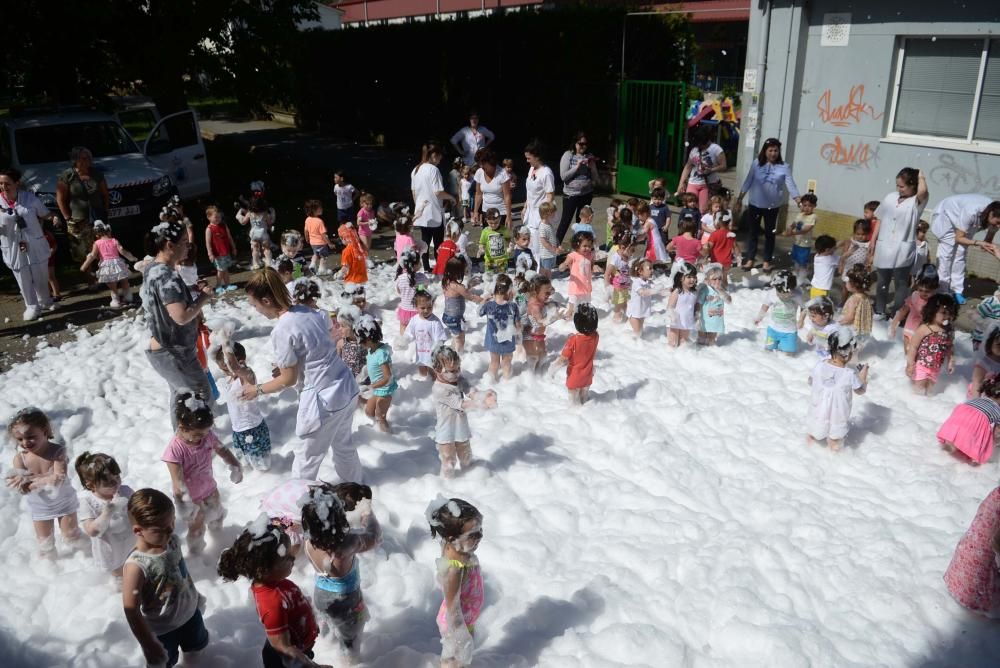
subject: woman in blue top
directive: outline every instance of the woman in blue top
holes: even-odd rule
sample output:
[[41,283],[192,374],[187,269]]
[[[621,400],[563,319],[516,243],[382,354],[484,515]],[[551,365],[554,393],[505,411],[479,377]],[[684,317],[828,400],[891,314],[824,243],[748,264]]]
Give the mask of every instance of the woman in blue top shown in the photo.
[[743,269],[748,270],[753,267],[756,253],[761,220],[763,216],[765,240],[763,268],[765,272],[770,271],[775,245],[776,228],[778,211],[790,195],[799,204],[799,192],[791,174],[791,166],[783,162],[780,151],[782,142],[775,138],[768,138],[763,144],[756,163],[752,164],[736,201],[736,208],[740,209],[745,194],[750,193],[748,216],[748,234]]

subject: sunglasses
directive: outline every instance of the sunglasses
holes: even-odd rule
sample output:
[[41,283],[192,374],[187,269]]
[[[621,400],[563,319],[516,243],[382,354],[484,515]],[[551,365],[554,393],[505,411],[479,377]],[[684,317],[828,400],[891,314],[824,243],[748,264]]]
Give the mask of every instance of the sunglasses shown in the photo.
[[588,143],[586,142],[577,142],[577,145],[580,146],[584,147],[588,146]]

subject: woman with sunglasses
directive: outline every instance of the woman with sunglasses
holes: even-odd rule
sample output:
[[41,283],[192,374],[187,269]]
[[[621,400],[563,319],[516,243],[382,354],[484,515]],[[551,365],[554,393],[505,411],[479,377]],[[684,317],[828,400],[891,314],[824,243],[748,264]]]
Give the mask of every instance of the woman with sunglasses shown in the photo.
[[556,234],[557,242],[561,244],[572,223],[579,222],[579,213],[583,206],[591,205],[593,199],[594,179],[596,172],[596,158],[588,152],[587,134],[581,131],[574,136],[572,146],[563,153],[559,163],[560,177],[563,183],[563,202],[561,219]]

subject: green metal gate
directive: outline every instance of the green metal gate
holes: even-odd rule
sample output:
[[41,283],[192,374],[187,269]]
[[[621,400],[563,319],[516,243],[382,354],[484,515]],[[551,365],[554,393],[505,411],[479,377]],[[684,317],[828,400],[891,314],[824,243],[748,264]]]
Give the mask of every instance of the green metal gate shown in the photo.
[[633,80],[622,81],[619,104],[618,146],[617,153],[618,173],[617,188],[618,192],[646,197],[648,193],[648,181],[658,176],[666,177],[669,189],[676,184],[683,164],[687,104],[686,85],[680,82]]

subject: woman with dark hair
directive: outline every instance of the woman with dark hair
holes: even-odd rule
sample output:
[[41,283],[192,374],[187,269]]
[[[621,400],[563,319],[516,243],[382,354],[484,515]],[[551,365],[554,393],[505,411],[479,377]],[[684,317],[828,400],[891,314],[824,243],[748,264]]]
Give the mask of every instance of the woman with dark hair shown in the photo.
[[473,212],[473,221],[480,225],[482,221],[482,212],[494,207],[499,211],[502,222],[509,230],[511,226],[512,194],[511,183],[506,170],[500,168],[497,157],[493,150],[487,147],[479,150],[476,154],[475,159],[480,166],[475,173],[473,179],[476,184],[476,188]]
[[1000,228],[1000,201],[992,201],[989,197],[978,194],[961,194],[948,197],[940,201],[932,216],[930,231],[939,239],[936,255],[941,288],[951,290],[954,294],[956,302],[960,305],[965,303],[964,290],[967,246],[978,247],[996,255],[997,249],[993,244],[973,239],[974,234],[981,228]]
[[587,134],[581,131],[574,136],[571,147],[563,153],[559,163],[560,175],[563,185],[563,204],[560,222],[556,234],[557,241],[560,245],[572,222],[579,222],[579,213],[582,207],[592,204],[596,166],[596,158],[588,152]]
[[427,248],[422,255],[424,269],[430,272],[430,247],[433,242],[435,255],[443,242],[444,220],[443,201],[455,202],[455,198],[444,189],[441,173],[438,166],[443,157],[443,148],[437,142],[429,142],[422,145],[421,162],[411,171],[411,190],[414,202],[413,226],[420,228],[422,240]]
[[197,357],[196,350],[199,321],[204,306],[211,298],[214,291],[203,282],[199,283],[197,300],[177,272],[177,265],[186,258],[190,248],[187,227],[176,215],[170,214],[152,229],[151,234],[155,257],[143,269],[143,281],[140,293],[150,335],[146,356],[154,370],[168,383],[170,390],[169,413],[173,427],[177,428],[174,406],[177,394],[182,391],[200,392],[207,401],[212,401],[212,394],[206,374]]
[[523,224],[531,231],[531,250],[536,258],[541,257],[541,245],[538,231],[542,220],[539,210],[540,205],[544,202],[552,203],[554,199],[554,175],[551,169],[545,165],[542,156],[544,149],[539,141],[534,140],[524,148],[524,156],[530,168],[525,182],[526,194],[526,200],[522,214]]
[[54,217],[32,192],[20,189],[22,174],[17,169],[10,168],[0,171],[0,253],[4,262],[13,272],[25,304],[23,316],[24,321],[31,321],[39,317],[41,310],[49,310],[54,307],[48,285],[48,261],[50,250],[39,220],[47,220]]
[[[875,317],[881,319],[892,317],[903,304],[909,292],[911,270],[916,258],[916,234],[921,215],[928,200],[929,194],[923,173],[917,169],[905,167],[896,176],[896,190],[886,195],[874,214],[880,222],[869,244],[869,259],[877,274]],[[895,295],[891,310],[887,311],[888,292],[890,282],[894,283]]]
[[336,346],[330,336],[330,321],[327,313],[300,305],[292,305],[291,297],[276,270],[266,267],[251,277],[245,288],[250,303],[257,312],[276,323],[270,334],[278,374],[268,382],[244,386],[243,400],[252,400],[266,394],[274,394],[293,386],[298,389],[299,397],[295,431],[300,440],[293,445],[294,456],[290,477],[297,479],[316,480],[325,454],[332,448],[334,467],[342,482],[362,483],[362,466],[352,439],[353,414],[358,402],[359,389],[351,370],[338,354]]
[[781,154],[781,142],[775,138],[768,138],[763,144],[756,162],[751,165],[735,203],[737,211],[741,208],[744,196],[749,193],[748,225],[749,225],[743,269],[748,270],[754,266],[760,228],[760,219],[764,219],[764,233],[765,239],[763,268],[765,272],[770,271],[774,253],[777,219],[780,209],[786,202],[790,195],[798,205],[800,199],[798,189],[792,177],[791,166],[783,162]]
[[712,140],[711,130],[706,127],[699,127],[694,130],[691,140],[692,147],[680,177],[675,197],[686,191],[697,195],[700,209],[703,214],[707,212],[709,196],[721,190],[721,177],[719,173],[728,169],[724,150]]

